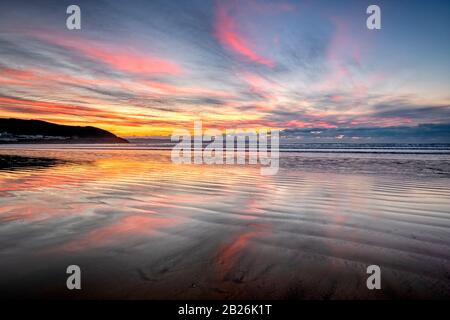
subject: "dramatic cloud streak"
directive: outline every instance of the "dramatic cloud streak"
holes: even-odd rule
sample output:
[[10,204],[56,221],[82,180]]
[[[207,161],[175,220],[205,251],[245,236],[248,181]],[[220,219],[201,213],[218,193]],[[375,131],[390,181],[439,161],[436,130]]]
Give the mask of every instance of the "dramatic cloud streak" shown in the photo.
[[167,60],[150,56],[146,54],[132,52],[117,46],[106,45],[95,41],[74,37],[67,38],[57,34],[34,34],[34,37],[47,42],[51,44],[61,46],[72,51],[78,52],[89,58],[96,60],[101,63],[106,64],[117,70],[139,74],[170,74],[175,75],[182,73],[182,68],[177,64]]
[[[428,130],[420,125],[450,123],[450,96],[448,92],[449,44],[440,40],[450,37],[449,21],[444,14],[446,7],[440,2],[430,2],[427,7],[435,13],[434,23],[425,21],[419,26],[412,25],[404,34],[404,12],[398,4],[386,5],[389,12],[398,18],[390,20],[389,30],[371,31],[365,27],[365,5],[349,2],[335,4],[327,2],[250,0],[246,1],[193,0],[116,2],[103,6],[82,2],[83,11],[86,16],[81,31],[66,31],[63,17],[65,10],[63,5],[59,16],[54,9],[60,5],[46,0],[38,7],[21,0],[4,0],[0,4],[0,109],[2,117],[34,118],[65,124],[87,124],[97,126],[123,136],[169,135],[174,128],[190,128],[194,120],[201,119],[206,127],[257,127],[310,130],[316,128],[335,130],[346,128],[380,128],[405,126]],[[412,2],[411,15],[420,16],[420,7]],[[345,139],[348,134],[336,132],[332,139]],[[436,28],[436,23],[448,28]]]
[[217,2],[216,17],[215,28],[215,32],[218,39],[224,46],[230,49],[234,52],[244,57],[253,62],[272,67],[276,64],[274,62],[259,55],[253,51],[250,47],[251,46],[248,40],[243,37],[239,32],[236,23],[233,19],[229,14],[227,9],[221,2]]

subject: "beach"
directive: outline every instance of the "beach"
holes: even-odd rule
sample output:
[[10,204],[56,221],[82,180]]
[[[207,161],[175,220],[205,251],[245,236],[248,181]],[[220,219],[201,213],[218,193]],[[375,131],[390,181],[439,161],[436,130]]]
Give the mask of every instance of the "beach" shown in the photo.
[[[450,299],[450,154],[435,148],[389,149],[303,149],[280,151],[280,169],[275,176],[261,176],[258,165],[179,165],[171,162],[170,151],[132,144],[125,146],[94,145],[46,146],[0,146],[0,157],[10,164],[0,166],[0,296],[17,298],[140,299]],[[69,291],[66,287],[66,267],[73,264],[80,266],[82,273],[82,290]],[[367,290],[368,265],[378,265],[381,269],[381,290]]]

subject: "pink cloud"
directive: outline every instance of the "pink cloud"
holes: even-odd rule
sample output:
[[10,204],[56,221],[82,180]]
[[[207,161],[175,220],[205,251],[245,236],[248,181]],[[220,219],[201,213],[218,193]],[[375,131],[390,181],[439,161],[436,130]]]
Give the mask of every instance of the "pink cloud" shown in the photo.
[[89,248],[103,246],[120,242],[125,241],[131,237],[147,236],[151,236],[160,229],[169,227],[176,223],[175,219],[153,216],[147,216],[131,215],[123,218],[112,224],[96,229],[95,229],[80,239],[73,240],[62,247],[65,251],[75,251],[84,250]]
[[256,74],[247,72],[243,72],[238,75],[249,87],[250,91],[260,94],[268,98],[272,98],[273,94],[280,88],[278,84]]
[[161,94],[165,95],[180,96],[204,96],[220,98],[230,98],[233,96],[229,93],[224,91],[216,90],[211,90],[202,88],[190,87],[183,87],[155,81],[142,80],[137,82],[147,87],[152,90],[154,90]]
[[349,59],[356,64],[361,64],[361,47],[362,45],[359,40],[357,41],[354,40],[354,35],[350,31],[350,27],[347,22],[344,21],[334,16],[331,20],[335,31],[328,49],[327,54],[328,59],[331,60]]
[[252,50],[249,41],[242,36],[239,32],[235,22],[233,18],[229,15],[225,7],[218,3],[216,10],[215,35],[222,45],[237,54],[244,57],[253,62],[271,67],[272,67],[276,64],[272,61],[259,55]]
[[138,53],[132,50],[114,47],[114,49],[102,43],[95,41],[71,36],[70,38],[64,37],[58,34],[33,33],[32,36],[51,44],[61,46],[79,53],[91,59],[93,59],[105,64],[117,70],[137,74],[178,74],[182,73],[182,68],[174,62],[144,54]]

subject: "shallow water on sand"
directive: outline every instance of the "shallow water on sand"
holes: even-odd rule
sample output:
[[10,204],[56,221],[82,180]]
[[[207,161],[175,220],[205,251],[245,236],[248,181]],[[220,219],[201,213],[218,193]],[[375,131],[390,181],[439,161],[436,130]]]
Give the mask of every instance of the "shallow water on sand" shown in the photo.
[[[400,298],[450,298],[450,156],[446,154],[393,154],[282,152],[278,175],[261,177],[258,166],[177,165],[170,162],[170,151],[103,148],[79,148],[71,146],[64,150],[34,147],[0,148],[0,154],[53,158],[59,161],[13,164],[0,168],[0,296],[25,297],[125,298],[154,299],[206,298],[210,299],[235,298],[293,299]],[[66,267],[71,264],[80,265],[82,272],[82,291],[66,290]],[[380,265],[382,273],[382,290],[368,290],[366,268],[373,264]]]

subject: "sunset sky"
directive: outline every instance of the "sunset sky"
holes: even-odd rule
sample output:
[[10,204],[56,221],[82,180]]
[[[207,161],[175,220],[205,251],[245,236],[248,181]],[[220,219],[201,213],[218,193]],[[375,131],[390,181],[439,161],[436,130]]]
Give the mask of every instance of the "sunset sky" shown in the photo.
[[[194,120],[203,120],[204,126],[221,128],[260,127],[285,129],[382,127],[425,124],[450,123],[450,1],[267,1],[261,0],[231,1],[184,0],[140,1],[36,1],[0,0],[0,116],[44,120],[62,124],[98,126],[121,136],[169,135],[174,128],[192,128]],[[71,4],[79,4],[82,14],[82,30],[66,30],[66,7]],[[382,15],[382,30],[366,29],[366,7],[371,4],[379,4]]]

